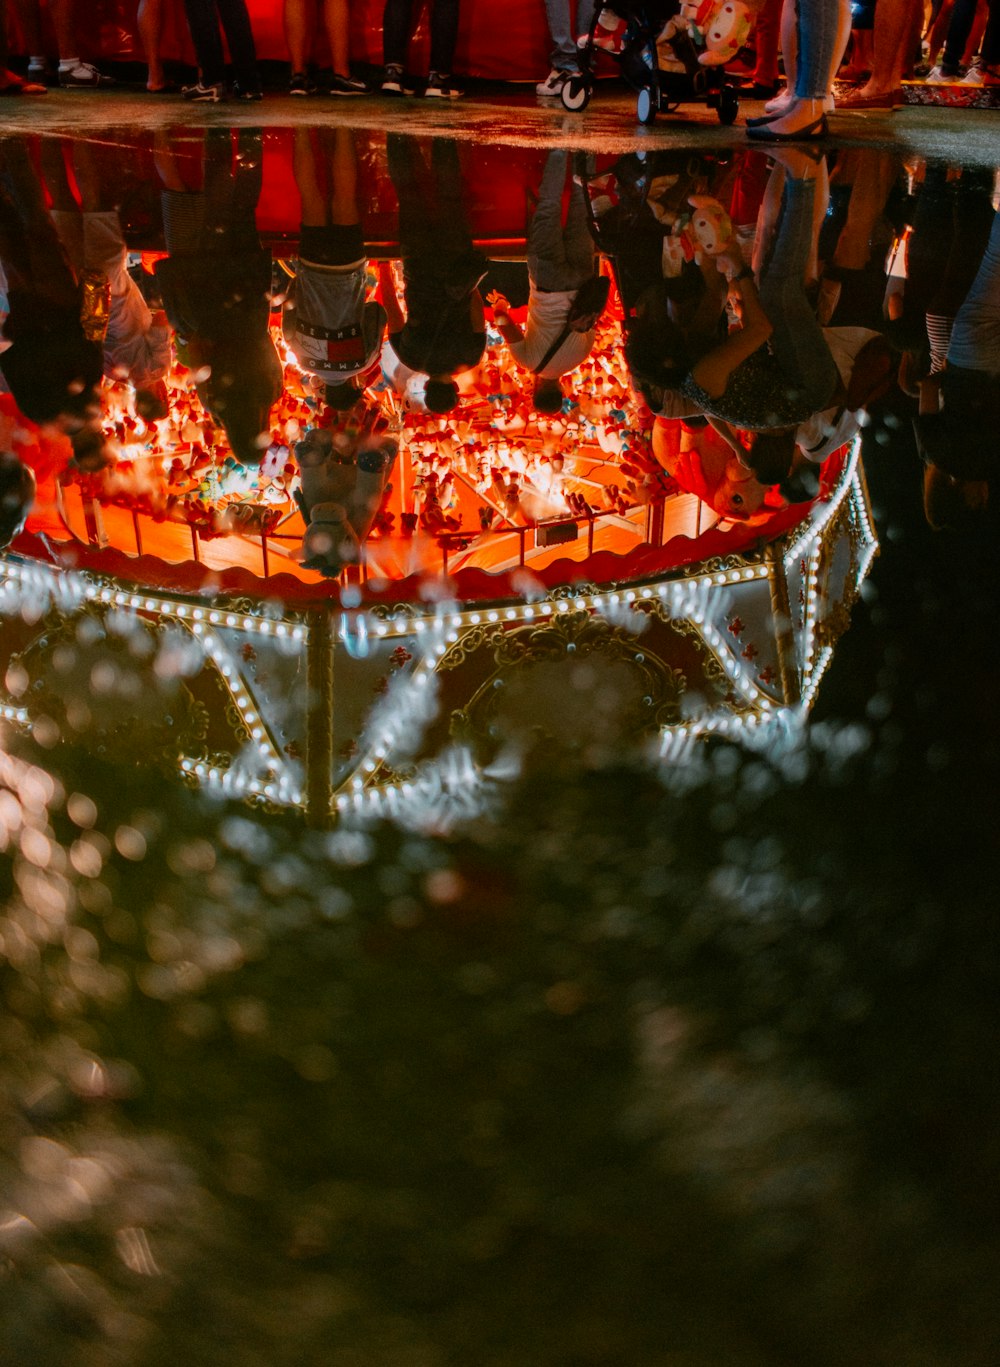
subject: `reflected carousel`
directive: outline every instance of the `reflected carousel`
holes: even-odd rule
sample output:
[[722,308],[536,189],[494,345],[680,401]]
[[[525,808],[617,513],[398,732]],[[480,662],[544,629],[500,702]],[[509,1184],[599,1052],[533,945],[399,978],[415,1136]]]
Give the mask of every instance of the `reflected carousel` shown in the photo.
[[[521,310],[494,293],[481,360],[459,376],[460,403],[444,415],[392,383],[383,359],[362,376],[363,401],[345,411],[329,405],[290,344],[281,313],[295,259],[279,255],[268,296],[270,342],[282,373],[256,459],[246,459],[205,400],[206,367],[188,346],[171,349],[158,407],[138,403],[136,385],[114,375],[101,384],[101,437],[114,462],[86,470],[63,433],[29,421],[8,395],[0,395],[0,443],[33,469],[38,491],[27,524],[0,561],[4,629],[1,716],[46,744],[69,738],[115,763],[158,763],[225,797],[303,811],[311,822],[461,802],[513,751],[541,733],[572,746],[616,751],[637,742],[672,760],[712,733],[764,741],[798,724],[808,711],[877,549],[856,434],[824,458],[810,502],[768,502],[739,521],[720,511],[709,474],[721,438],[705,421],[656,419],[630,381],[624,350],[627,319],[616,287],[556,411],[538,411],[530,372],[511,364],[506,347]],[[401,262],[372,252],[363,291],[380,308],[408,288]],[[494,272],[524,245],[476,242]],[[147,274],[165,254],[147,251],[140,262]]]

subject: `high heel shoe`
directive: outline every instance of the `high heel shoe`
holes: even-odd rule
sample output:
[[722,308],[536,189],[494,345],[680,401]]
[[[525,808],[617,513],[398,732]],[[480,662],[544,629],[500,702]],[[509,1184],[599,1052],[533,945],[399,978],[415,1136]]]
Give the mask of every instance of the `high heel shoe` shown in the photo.
[[757,142],[786,143],[809,141],[817,141],[828,136],[829,130],[825,113],[800,129],[789,132],[776,131],[766,125],[758,125],[747,128],[748,138]]

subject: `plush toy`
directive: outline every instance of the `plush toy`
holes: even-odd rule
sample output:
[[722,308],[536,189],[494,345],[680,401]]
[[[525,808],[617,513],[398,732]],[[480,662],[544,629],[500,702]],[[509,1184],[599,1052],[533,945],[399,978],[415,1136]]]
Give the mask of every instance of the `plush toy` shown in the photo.
[[732,240],[734,231],[731,219],[719,201],[707,195],[691,195],[688,201],[691,206],[691,214],[678,219],[673,231],[664,238],[662,264],[664,278],[672,278],[680,275],[686,263],[716,256],[725,250]]
[[718,200],[706,195],[691,195],[688,201],[693,210],[688,229],[696,244],[696,249],[708,256],[715,256],[722,252],[732,240],[734,231],[731,218]]
[[685,49],[688,56],[694,51],[697,63],[703,66],[723,65],[734,57],[746,43],[752,27],[751,10],[742,0],[682,0],[678,13],[667,22],[657,39],[658,63],[661,70],[687,70],[689,62],[685,60]]
[[739,0],[728,0],[725,4],[716,7],[709,22],[703,28],[705,51],[698,57],[701,65],[722,65],[733,59],[746,43],[752,27],[750,12],[746,4]]
[[[625,45],[625,38],[628,27],[628,21],[615,12],[610,6],[604,6],[600,11],[594,27],[593,45],[614,55],[620,55]],[[577,41],[582,44],[586,42],[586,36]]]

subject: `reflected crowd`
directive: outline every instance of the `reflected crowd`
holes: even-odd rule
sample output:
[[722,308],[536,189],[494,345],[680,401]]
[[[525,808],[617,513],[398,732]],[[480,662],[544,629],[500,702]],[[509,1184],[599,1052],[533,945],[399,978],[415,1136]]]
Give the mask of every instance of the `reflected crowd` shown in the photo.
[[[95,544],[111,544],[172,562],[213,556],[306,580],[395,579],[475,565],[493,572],[606,549],[619,554],[679,532],[767,533],[775,518],[821,498],[826,464],[848,445],[889,392],[907,396],[915,441],[912,479],[921,469],[931,527],[971,525],[988,513],[992,452],[979,438],[997,416],[998,259],[995,172],[847,149],[823,156],[798,146],[719,153],[666,151],[599,159],[558,150],[483,163],[451,141],[333,129],[239,129],[140,134],[125,145],[8,136],[0,148],[0,266],[2,270],[3,544],[39,536]],[[697,502],[696,524],[671,522],[686,494]]]

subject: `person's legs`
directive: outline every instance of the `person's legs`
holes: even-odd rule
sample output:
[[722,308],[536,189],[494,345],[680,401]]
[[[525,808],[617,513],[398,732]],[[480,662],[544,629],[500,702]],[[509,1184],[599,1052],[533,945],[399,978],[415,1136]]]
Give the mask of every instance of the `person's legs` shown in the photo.
[[899,90],[905,65],[916,42],[923,16],[923,0],[879,0],[875,12],[874,37],[874,62],[871,79],[854,94],[839,102],[841,108],[865,107],[877,102],[880,107],[891,107],[895,93]]
[[949,364],[972,370],[986,371],[995,376],[1000,376],[1000,214],[995,214],[989,240],[978,272],[968,295],[955,320],[948,355]]
[[324,21],[331,53],[333,73],[346,78],[350,75],[349,58],[349,9],[348,0],[324,0]]
[[764,0],[763,6],[757,14],[755,31],[756,53],[753,81],[756,86],[773,87],[778,83],[778,53],[780,24],[783,5],[781,0]]
[[221,84],[225,77],[225,65],[222,39],[214,0],[184,0],[185,12],[198,64],[200,83],[205,86]]
[[546,21],[552,44],[550,59],[552,70],[575,73],[579,70],[579,65],[571,15],[569,0],[545,0],[545,9]]
[[260,83],[254,37],[245,0],[215,0],[215,4],[232,60],[236,82],[244,93],[259,91]]
[[293,173],[300,198],[300,220],[304,227],[324,227],[327,221],[326,200],[318,172],[318,157],[313,142],[314,136],[318,136],[318,131],[298,126],[294,131],[293,150]]
[[840,59],[849,29],[849,0],[798,0],[796,26],[796,55],[794,96],[788,104],[777,105],[778,117],[764,127],[750,129],[751,136],[760,140],[789,138],[801,134],[814,134],[820,130],[825,108],[830,96],[833,76]]
[[383,55],[385,66],[398,67],[401,72],[405,66],[410,33],[410,27],[412,0],[386,0],[383,18]]
[[805,291],[806,273],[814,242],[815,202],[819,181],[813,174],[801,180],[788,174],[785,181],[781,211],[773,250],[762,272],[759,288],[760,301],[773,329],[770,343],[775,357],[802,397],[817,412],[823,409],[836,389],[839,375],[818,319]]
[[440,75],[451,75],[458,32],[460,0],[432,0],[432,10],[430,24],[431,45],[430,52],[430,71]]
[[358,201],[358,169],[354,134],[351,129],[344,127],[324,130],[323,136],[329,159],[330,189],[327,216],[329,223],[336,226],[352,226],[360,223],[360,207]]
[[139,0],[137,12],[137,26],[147,60],[147,90],[156,91],[166,84],[160,50],[160,44],[162,33],[162,8],[163,0]]
[[529,276],[539,289],[546,290],[571,288],[566,282],[566,266],[562,214],[562,197],[569,166],[569,152],[556,149],[548,153],[534,208],[530,216],[527,235],[527,257]]
[[292,74],[306,73],[311,53],[312,37],[312,28],[311,19],[315,0],[284,0],[284,8],[283,12],[285,37],[289,52]]

